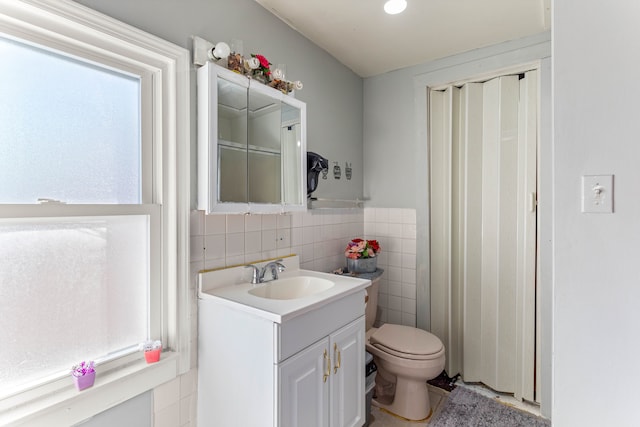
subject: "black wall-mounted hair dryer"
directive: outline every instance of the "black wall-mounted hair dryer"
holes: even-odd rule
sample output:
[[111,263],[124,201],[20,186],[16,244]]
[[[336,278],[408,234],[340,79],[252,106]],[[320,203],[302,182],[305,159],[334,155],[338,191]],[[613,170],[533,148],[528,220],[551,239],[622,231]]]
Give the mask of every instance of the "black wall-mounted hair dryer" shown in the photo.
[[316,153],[308,151],[307,154],[307,197],[310,197],[311,193],[317,189],[318,183],[318,178],[320,171],[328,169],[328,160],[321,156]]

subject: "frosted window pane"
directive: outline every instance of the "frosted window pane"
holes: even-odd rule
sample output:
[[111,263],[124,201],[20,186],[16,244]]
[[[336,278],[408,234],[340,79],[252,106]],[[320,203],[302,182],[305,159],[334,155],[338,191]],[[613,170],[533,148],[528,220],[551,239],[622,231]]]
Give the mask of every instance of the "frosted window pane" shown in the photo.
[[68,371],[73,362],[103,357],[112,352],[135,346],[149,337],[148,291],[149,287],[149,218],[145,215],[46,220],[0,222],[0,344],[0,395],[22,383],[55,373]]
[[0,54],[2,58],[0,69],[0,166],[0,203],[37,203],[37,198],[49,198],[72,203],[141,203],[140,79],[6,39],[0,37]]

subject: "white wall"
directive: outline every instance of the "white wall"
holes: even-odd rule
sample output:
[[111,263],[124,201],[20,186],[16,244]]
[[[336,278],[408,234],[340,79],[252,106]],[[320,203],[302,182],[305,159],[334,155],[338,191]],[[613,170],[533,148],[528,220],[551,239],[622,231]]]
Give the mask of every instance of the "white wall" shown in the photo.
[[301,268],[328,272],[345,265],[344,250],[350,239],[364,236],[364,215],[362,207],[351,209],[325,209],[279,215],[205,215],[203,211],[191,211],[191,256],[192,286],[195,286],[197,272],[201,270],[225,267],[255,262],[262,260],[284,256],[294,253],[299,255]]
[[[351,199],[362,196],[362,79],[332,57],[268,12],[253,0],[76,0],[81,4],[190,50],[192,46],[192,36],[196,35],[213,42],[243,39],[245,55],[259,53],[264,55],[274,64],[286,64],[288,78],[303,81],[304,89],[296,93],[297,98],[307,103],[307,127],[308,149],[317,152],[332,161],[352,163],[354,177],[350,180],[342,179],[336,181],[330,173],[328,180],[322,180],[314,196],[325,198]],[[193,370],[155,389],[153,395],[153,408],[148,408],[149,402],[141,400],[127,403],[111,412],[105,413],[101,419],[111,420],[140,412],[151,411],[155,427],[176,426],[186,427],[195,425],[195,373]],[[278,218],[283,221],[282,216],[264,216],[266,224],[257,230],[251,229],[245,234],[245,219],[242,215],[242,232],[222,232],[223,261],[252,259],[253,255],[275,252],[286,247],[291,248],[293,240],[287,243],[268,240],[269,236],[276,236]],[[312,235],[312,243],[299,245],[307,265],[321,269],[326,265],[334,265],[338,255],[332,247],[339,239],[341,247],[347,243],[343,237],[330,243],[315,240]],[[191,74],[191,148],[192,206],[196,207],[196,90],[195,67]],[[192,248],[200,245],[192,265],[192,270],[215,265],[221,261],[213,256],[206,265],[202,252],[205,230],[203,218],[201,228],[192,229]],[[192,345],[195,345],[197,311],[192,309]],[[361,211],[354,234],[362,235],[363,220]],[[289,225],[291,239],[303,239],[303,235],[295,236],[296,223]],[[191,291],[192,305],[196,304],[194,282],[192,273]],[[192,351],[191,367],[195,368],[197,351]],[[213,240],[221,238],[216,231],[205,237]],[[335,218],[336,213],[326,211],[322,218]],[[258,233],[261,239],[260,249],[254,249]],[[231,229],[239,225],[240,221],[231,219]],[[255,227],[255,218],[249,220],[249,227]],[[331,227],[336,224],[323,224],[318,227]],[[199,213],[193,223],[200,224]],[[227,248],[232,254],[227,260]],[[210,251],[215,252],[210,244]]]
[[[634,190],[640,179],[640,145],[636,143],[640,130],[632,96],[640,91],[638,45],[640,37],[640,7],[635,0],[620,0],[604,4],[590,0],[564,0],[553,4],[554,94],[554,244],[553,407],[553,421],[555,426],[638,425],[636,390],[640,374],[635,366],[640,345],[636,339],[640,318],[637,264],[640,229],[640,200]],[[185,47],[190,47],[190,35],[197,34],[213,41],[244,38],[246,51],[264,53],[274,62],[285,62],[289,76],[302,79],[306,85],[299,97],[309,103],[309,148],[331,158],[354,162],[354,181],[324,182],[339,197],[353,195],[362,184],[360,159],[362,135],[361,79],[270,15],[252,0],[223,1],[81,0],[80,2]],[[425,151],[418,144],[416,112],[414,108],[414,77],[430,68],[426,65],[368,79],[364,90],[364,133],[365,195],[372,198],[371,206],[422,209],[418,195],[426,183],[417,154]],[[580,214],[580,175],[595,173],[615,173],[615,213],[611,215]],[[418,223],[418,239],[426,233]],[[419,212],[417,221],[425,222]]]
[[551,184],[547,177],[551,173],[550,96],[550,74],[549,59],[551,51],[550,33],[542,33],[537,35],[496,45],[366,79],[364,99],[365,175],[364,179],[365,197],[372,198],[368,205],[377,207],[390,206],[416,208],[416,250],[417,326],[430,330],[429,241],[429,218],[428,203],[429,175],[427,167],[427,88],[481,76],[495,75],[499,71],[517,68],[524,64],[538,63],[541,71],[541,123],[539,212],[541,242],[539,257],[543,272],[538,281],[541,290],[542,330],[542,414],[550,416],[552,391],[551,386],[551,280],[546,272],[551,270],[550,246],[551,218],[552,207],[550,202]]
[[[640,426],[638,403],[640,337],[640,274],[638,268],[640,240],[640,198],[637,190],[640,179],[640,123],[636,97],[640,92],[640,57],[638,53],[640,34],[640,4],[634,0],[618,0],[604,4],[593,0],[565,0],[553,2],[554,157],[554,289],[554,391],[553,420],[555,426]],[[580,178],[585,174],[615,174],[614,214],[581,214]]]
[[[380,280],[378,306],[378,323],[391,323],[416,326],[416,305],[415,262],[416,244],[415,209],[375,208],[351,208],[347,209],[324,209],[281,215],[205,215],[203,211],[191,211],[191,291],[195,296],[197,272],[202,270],[249,263],[295,253],[299,255],[301,268],[329,272],[346,265],[344,251],[351,238],[378,239],[382,249],[376,265],[385,271]],[[197,340],[195,324],[191,336],[193,344]],[[197,311],[194,298],[193,314]]]
[[148,427],[152,427],[152,393],[147,392],[128,400],[121,404],[94,416],[76,426],[80,427],[109,427],[119,425],[125,426]]
[[[362,196],[362,79],[323,50],[289,27],[253,0],[75,0],[82,4],[190,50],[192,46],[191,37],[196,35],[212,42],[224,41],[230,43],[232,39],[243,39],[244,54],[256,53],[263,54],[273,64],[286,64],[287,78],[303,81],[304,89],[296,93],[297,98],[307,103],[307,128],[308,150],[317,152],[332,161],[339,161],[343,171],[342,179],[334,180],[331,173],[328,180],[322,180],[314,196],[325,198],[351,199]],[[192,74],[192,179],[192,206],[195,207],[195,137],[196,100],[195,89],[195,70]],[[344,178],[344,161],[352,163],[353,177],[350,181]]]
[[415,327],[416,323],[417,296],[416,285],[416,209],[382,208],[376,208],[366,207],[364,211],[364,235],[366,239],[376,239],[380,243],[382,251],[377,262],[377,267],[385,270],[379,281],[379,291],[377,321],[376,325],[384,323],[400,324]]
[[427,94],[426,84],[445,84],[493,72],[504,68],[549,56],[550,33],[542,33],[537,35],[484,48],[368,78],[364,82],[364,162],[366,166],[364,182],[364,195],[372,200],[369,205],[378,207],[417,208],[424,201],[422,196],[427,185],[426,135],[421,135],[420,127],[426,125],[426,112],[418,111],[417,103]]

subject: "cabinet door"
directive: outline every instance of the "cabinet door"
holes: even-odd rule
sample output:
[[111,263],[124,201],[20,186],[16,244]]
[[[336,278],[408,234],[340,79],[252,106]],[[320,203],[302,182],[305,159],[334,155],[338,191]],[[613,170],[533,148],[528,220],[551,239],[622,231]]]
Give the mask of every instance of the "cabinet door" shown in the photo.
[[279,409],[280,427],[329,427],[329,387],[331,364],[328,343],[328,339],[324,339],[307,348],[279,365],[278,369],[279,385]]
[[207,61],[197,72],[198,100],[198,208],[210,212],[233,213],[278,213],[285,211],[306,210],[306,168],[306,104],[277,90]]
[[330,346],[332,358],[331,395],[330,405],[331,421],[331,427],[359,427],[363,425],[366,419],[365,412],[365,346],[364,342],[365,336],[365,321],[363,316],[330,336]]
[[247,157],[248,149],[247,114],[249,82],[246,77],[208,62],[197,71],[198,100],[198,125],[197,129],[198,149],[197,157],[198,165],[198,208],[208,212],[220,212],[239,213],[248,211],[247,187]]

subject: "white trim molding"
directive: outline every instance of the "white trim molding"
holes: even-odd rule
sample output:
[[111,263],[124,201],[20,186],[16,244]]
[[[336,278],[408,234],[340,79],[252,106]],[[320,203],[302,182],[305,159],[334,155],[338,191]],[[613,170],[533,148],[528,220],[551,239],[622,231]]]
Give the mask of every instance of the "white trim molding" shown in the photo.
[[151,123],[154,139],[161,141],[160,153],[153,158],[154,187],[152,191],[154,202],[162,205],[162,304],[161,325],[165,351],[160,362],[148,365],[144,362],[142,353],[123,358],[111,369],[100,373],[93,388],[79,393],[73,390],[70,378],[59,379],[0,401],[0,425],[73,425],[146,391],[189,371],[191,362],[191,300],[189,290],[190,150],[190,55],[188,50],[154,36],[69,0],[13,0],[0,2],[0,32],[11,37],[46,46],[64,53],[124,70],[149,73],[152,77],[154,104]]

